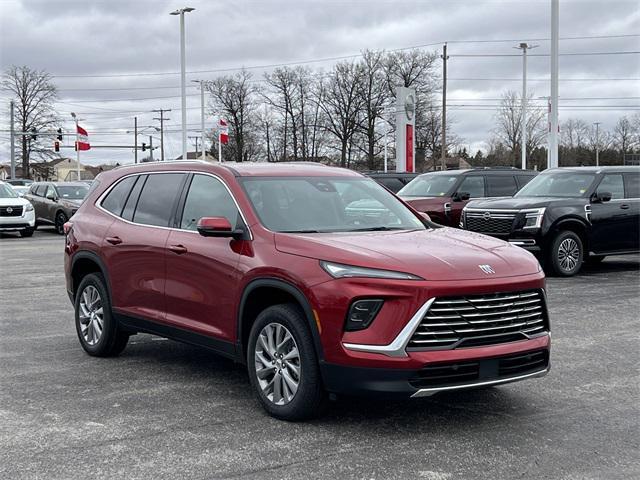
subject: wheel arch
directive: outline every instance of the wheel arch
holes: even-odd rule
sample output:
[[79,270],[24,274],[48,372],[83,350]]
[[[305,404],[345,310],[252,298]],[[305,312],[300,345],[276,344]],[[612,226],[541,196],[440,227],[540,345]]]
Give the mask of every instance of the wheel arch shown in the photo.
[[109,278],[104,263],[96,253],[88,251],[79,251],[74,254],[71,267],[70,273],[72,280],[72,291],[74,300],[79,285],[83,278],[90,273],[100,273],[105,280],[106,284],[105,286],[110,299],[111,299],[111,291]]
[[559,220],[555,223],[550,230],[549,245],[553,239],[559,232],[567,230],[573,232],[579,236],[583,245],[583,251],[587,252],[589,248],[588,233],[588,227],[584,220],[578,217],[570,217]]
[[308,299],[298,287],[286,281],[275,278],[260,278],[251,281],[245,288],[242,294],[238,310],[236,347],[239,361],[245,363],[246,348],[251,325],[261,311],[270,306],[285,303],[296,303],[301,309],[313,338],[315,349],[320,361],[323,357],[322,346],[320,340],[320,336],[313,309]]

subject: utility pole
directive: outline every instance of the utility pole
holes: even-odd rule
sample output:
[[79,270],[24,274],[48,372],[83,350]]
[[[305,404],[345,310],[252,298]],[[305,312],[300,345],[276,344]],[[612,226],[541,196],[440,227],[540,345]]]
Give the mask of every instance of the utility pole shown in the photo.
[[165,161],[164,152],[164,144],[163,137],[164,125],[164,121],[171,119],[165,118],[164,115],[165,112],[170,112],[172,109],[159,109],[155,110],[152,110],[152,112],[160,114],[160,117],[154,117],[154,120],[160,120],[160,138],[161,146],[160,144],[161,154],[161,161]]
[[550,112],[550,127],[548,149],[549,147],[548,158],[548,168],[555,168],[559,166],[558,151],[558,97],[559,51],[559,0],[551,0],[551,46],[550,71],[551,69],[550,103],[551,107]]
[[204,146],[205,146],[205,109],[204,80],[192,80],[196,83],[199,83],[200,87],[201,99],[201,133],[202,155],[202,160],[205,161],[205,155],[206,155]]
[[11,168],[10,166],[11,174],[11,178],[14,179],[16,174],[15,171],[15,137],[14,114],[14,104],[13,99],[10,103],[10,154]]
[[75,113],[71,111],[71,115],[74,120],[75,124],[76,136],[75,146],[76,150],[77,164],[76,169],[77,167],[77,180],[79,181],[81,180],[80,165],[80,155],[79,136],[78,123],[78,119]]
[[442,105],[442,142],[441,151],[441,168],[443,171],[446,170],[446,154],[447,150],[446,135],[446,100],[447,78],[447,61],[449,57],[447,55],[447,45],[446,42],[443,46],[443,53],[441,57],[443,61],[443,82]]
[[599,166],[599,126],[602,122],[593,122],[596,127],[596,139],[595,152],[596,166]]
[[138,164],[137,144],[137,117],[138,116],[134,117],[134,164]]
[[521,167],[524,171],[527,167],[526,153],[527,135],[527,128],[526,130],[527,122],[527,49],[537,48],[537,45],[531,46],[524,42],[519,44],[519,46],[513,48],[522,49],[523,57],[523,81],[521,103]]
[[150,159],[152,163],[154,161],[153,154],[153,138],[150,134],[149,136],[149,141],[150,155]]

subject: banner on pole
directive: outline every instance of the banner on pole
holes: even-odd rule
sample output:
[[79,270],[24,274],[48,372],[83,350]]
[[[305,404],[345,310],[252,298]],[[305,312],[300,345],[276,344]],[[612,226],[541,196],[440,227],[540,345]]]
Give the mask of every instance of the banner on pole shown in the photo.
[[221,119],[219,121],[219,139],[220,143],[225,145],[228,144],[229,133],[228,126],[225,120]]
[[81,127],[77,125],[77,142],[76,149],[81,151],[90,150],[90,145],[87,131]]

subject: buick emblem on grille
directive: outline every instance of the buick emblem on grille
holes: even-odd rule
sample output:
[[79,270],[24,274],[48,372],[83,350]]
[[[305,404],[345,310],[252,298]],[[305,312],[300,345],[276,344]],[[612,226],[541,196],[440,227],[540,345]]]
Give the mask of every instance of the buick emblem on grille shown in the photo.
[[11,207],[7,207],[6,212],[10,214],[11,213],[13,212],[13,208]]
[[484,220],[488,220],[491,219],[491,213],[487,211],[488,212],[484,212],[483,217]]
[[491,265],[486,264],[478,265],[478,267],[486,274],[495,274],[495,271]]

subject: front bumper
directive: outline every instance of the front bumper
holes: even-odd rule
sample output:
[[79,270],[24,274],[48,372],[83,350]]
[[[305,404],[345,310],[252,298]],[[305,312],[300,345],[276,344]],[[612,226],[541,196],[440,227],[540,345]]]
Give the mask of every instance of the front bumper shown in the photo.
[[548,340],[544,348],[530,349],[531,341],[513,343],[514,348],[525,348],[525,350],[498,356],[435,362],[427,364],[421,369],[402,369],[351,367],[325,363],[320,366],[325,387],[329,392],[341,394],[363,396],[374,393],[378,396],[405,397],[421,397],[434,395],[443,392],[471,389],[503,384],[545,376],[550,368],[549,354],[550,352]]

